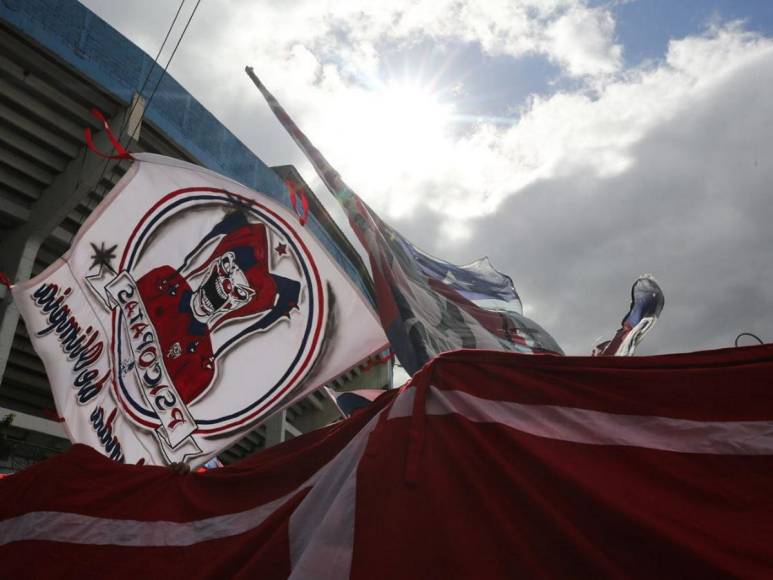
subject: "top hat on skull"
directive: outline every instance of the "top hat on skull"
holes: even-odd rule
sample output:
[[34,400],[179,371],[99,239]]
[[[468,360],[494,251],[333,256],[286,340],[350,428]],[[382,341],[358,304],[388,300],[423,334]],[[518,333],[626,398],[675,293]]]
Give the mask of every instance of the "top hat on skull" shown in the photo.
[[242,213],[233,213],[217,224],[187,257],[181,270],[187,266],[192,257],[214,238],[222,236],[206,260],[185,277],[189,280],[201,275],[197,288],[193,289],[190,301],[191,311],[197,320],[208,325],[212,330],[232,320],[252,317],[273,307],[277,296],[277,285],[268,268],[269,256],[268,232],[265,225],[248,223]]

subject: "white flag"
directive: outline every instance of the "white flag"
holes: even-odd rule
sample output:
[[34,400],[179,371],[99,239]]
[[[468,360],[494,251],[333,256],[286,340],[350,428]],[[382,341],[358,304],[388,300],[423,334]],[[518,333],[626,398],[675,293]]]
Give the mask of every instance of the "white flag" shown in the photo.
[[70,251],[35,278],[14,287],[13,292],[33,342],[46,367],[57,407],[72,441],[90,445],[120,462],[158,464],[182,461],[199,466],[280,407],[293,403],[370,355],[385,348],[386,340],[375,313],[315,238],[279,202],[199,166],[156,155],[134,153],[135,163],[78,232]]

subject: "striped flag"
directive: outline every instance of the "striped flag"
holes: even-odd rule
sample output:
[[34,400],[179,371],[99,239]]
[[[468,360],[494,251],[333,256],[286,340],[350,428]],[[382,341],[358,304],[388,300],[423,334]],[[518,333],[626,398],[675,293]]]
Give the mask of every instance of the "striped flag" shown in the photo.
[[486,258],[465,266],[458,266],[424,253],[379,218],[344,182],[338,173],[315,147],[249,67],[247,72],[280,122],[310,161],[323,182],[341,204],[355,233],[368,253],[375,285],[376,301],[381,322],[394,352],[408,373],[413,374],[438,353],[462,348],[500,350],[531,354],[536,353],[564,354],[552,337],[537,324],[522,314],[520,300],[510,278],[495,270]]
[[417,374],[407,388],[388,392],[351,418],[257,454],[237,464],[199,474],[176,475],[166,468],[118,464],[82,445],[0,481],[0,575],[9,578],[183,578],[187,577],[340,580],[555,577],[559,578],[770,577],[773,554],[773,497],[770,492],[773,469],[773,400],[769,395],[773,364],[773,345],[657,357],[531,357],[501,352],[459,351],[439,356]]

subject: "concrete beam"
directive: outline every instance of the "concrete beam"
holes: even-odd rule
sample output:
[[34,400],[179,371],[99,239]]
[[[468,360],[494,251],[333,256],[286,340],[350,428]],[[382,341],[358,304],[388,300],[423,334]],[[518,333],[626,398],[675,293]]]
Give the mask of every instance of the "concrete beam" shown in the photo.
[[23,175],[18,173],[15,174],[10,171],[5,170],[0,173],[0,184],[6,189],[14,190],[26,198],[26,201],[33,203],[38,199],[40,185]]
[[317,411],[323,411],[323,406],[318,396],[319,391],[314,391],[307,396],[305,400],[309,402],[313,406],[314,406]]
[[293,425],[289,421],[285,421],[284,426],[285,432],[283,440],[288,440],[287,434],[291,435],[294,437],[298,437],[303,433],[299,430]]
[[64,67],[50,58],[47,54],[32,46],[23,40],[11,35],[3,34],[0,38],[0,52],[7,55],[13,55],[13,62],[22,65],[27,73],[26,77],[30,78],[39,73],[46,79],[50,79],[52,85],[60,87],[67,87],[66,91],[71,94],[76,93],[78,99],[98,108],[103,111],[111,111],[114,103],[107,95],[86,81],[69,67]]
[[33,389],[24,383],[20,385],[7,378],[3,382],[3,387],[0,391],[0,400],[3,404],[24,410],[28,410],[33,413],[37,413],[41,409],[50,408],[55,404],[49,390],[44,393]]
[[16,107],[25,110],[25,115],[30,115],[39,119],[52,126],[56,126],[59,131],[68,134],[73,138],[79,140],[82,133],[82,125],[79,123],[68,118],[63,117],[59,112],[52,107],[37,99],[31,98],[26,88],[10,82],[0,76],[0,94],[3,94],[4,98],[14,103]]
[[74,157],[78,154],[78,147],[70,140],[64,138],[58,134],[41,127],[38,123],[31,120],[2,103],[0,103],[0,117],[5,121],[14,127],[16,133],[21,132],[26,135],[50,144],[67,155]]
[[7,54],[14,54],[13,60],[0,53],[0,70],[17,84],[22,87],[25,94],[31,94],[56,105],[57,108],[66,110],[76,118],[76,122],[87,124],[97,128],[97,121],[89,113],[88,107],[74,100],[62,92],[56,89],[50,81],[23,66],[15,61],[18,57],[13,51]]
[[24,205],[18,203],[9,195],[7,196],[0,192],[0,203],[2,204],[2,208],[0,211],[14,219],[22,223],[28,221],[30,214],[30,209]]
[[[43,192],[31,208],[29,221],[10,231],[2,240],[3,251],[0,257],[0,271],[4,271],[15,283],[29,279],[33,271],[38,250],[45,239],[55,231],[70,212],[80,204],[98,184],[103,175],[110,174],[117,161],[102,159],[83,146],[77,155]],[[0,378],[4,373],[19,317],[18,310],[9,293],[5,294],[0,311]],[[126,148],[130,141],[138,139],[144,107],[144,100],[136,94],[131,105],[111,120],[110,124],[118,131],[126,122],[125,135],[120,139]],[[95,137],[95,144],[106,151],[110,149],[109,141],[102,131]]]
[[13,365],[7,365],[4,374],[5,379],[12,382],[26,387],[37,394],[41,395],[50,393],[50,386],[46,376],[41,374],[17,368]]
[[[50,185],[44,189],[40,197],[31,207],[30,219],[27,223],[12,231],[4,241],[4,245],[23,244],[24,239],[35,238],[41,242],[81,203],[98,184],[99,180],[105,175],[110,175],[117,160],[104,160],[83,147],[62,173],[58,175]],[[138,137],[144,106],[141,98],[136,107],[131,106],[111,120],[110,124],[117,131],[126,121],[128,129],[122,143],[127,147],[130,139]],[[100,133],[96,139],[97,146],[107,150],[112,149],[104,133]],[[133,103],[137,101],[138,97],[134,98]],[[7,273],[9,268],[4,264]]]
[[49,185],[54,180],[54,173],[37,163],[23,156],[4,146],[0,146],[0,163],[10,166],[22,171],[26,175],[31,177],[40,185],[44,187]]
[[266,430],[264,447],[268,448],[283,442],[285,441],[286,434],[286,430],[285,426],[286,422],[286,413],[284,410],[274,414],[267,420],[264,423]]
[[0,407],[0,418],[3,418],[10,414],[14,415],[12,425],[16,427],[68,440],[68,437],[61,423],[56,422],[24,413]]
[[0,142],[3,142],[8,147],[27,156],[35,159],[55,173],[61,173],[66,167],[67,161],[63,154],[57,153],[46,147],[39,142],[23,135],[16,128],[5,124],[4,120],[0,117]]

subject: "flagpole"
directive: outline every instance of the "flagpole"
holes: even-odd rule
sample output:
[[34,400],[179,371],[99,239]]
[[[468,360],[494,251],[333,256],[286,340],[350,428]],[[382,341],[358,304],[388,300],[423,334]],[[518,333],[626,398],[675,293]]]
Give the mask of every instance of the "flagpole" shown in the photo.
[[314,146],[272,94],[258,78],[252,67],[248,66],[244,70],[256,87],[262,94],[279,121],[283,125],[299,148],[311,158],[312,164],[317,174],[328,189],[342,204],[350,204],[355,194],[347,184],[341,179],[340,175],[330,164],[318,149]]
[[[378,313],[392,349],[408,373],[414,374],[430,359],[441,352],[458,348],[489,348],[528,352],[548,352],[563,354],[557,343],[541,327],[518,312],[503,313],[480,306],[464,295],[463,290],[436,277],[432,268],[419,262],[419,254],[426,260],[430,259],[381,220],[344,182],[335,170],[258,78],[250,66],[245,71],[265,99],[271,110],[310,162],[322,181],[342,206],[355,233],[369,256],[376,295]],[[444,264],[441,269],[455,268],[469,277],[474,274],[460,267]],[[481,278],[480,282],[487,288],[491,284]],[[516,294],[510,279],[511,294]]]

